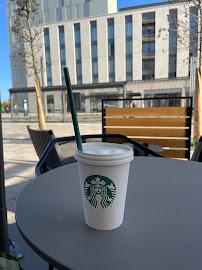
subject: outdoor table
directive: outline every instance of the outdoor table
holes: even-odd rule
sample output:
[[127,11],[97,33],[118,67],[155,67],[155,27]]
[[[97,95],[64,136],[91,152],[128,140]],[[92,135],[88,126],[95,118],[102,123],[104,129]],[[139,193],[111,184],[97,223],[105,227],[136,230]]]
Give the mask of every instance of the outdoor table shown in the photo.
[[193,270],[202,269],[202,164],[197,162],[176,160],[167,158],[135,157],[131,164],[127,195],[124,222],[119,228],[109,231],[98,231],[90,228],[85,224],[82,203],[77,163],[66,165],[43,174],[28,184],[18,197],[16,208],[16,219],[17,225],[23,237],[32,249],[48,262],[59,269],[94,270],[114,270],[129,270],[133,269],[142,270]]

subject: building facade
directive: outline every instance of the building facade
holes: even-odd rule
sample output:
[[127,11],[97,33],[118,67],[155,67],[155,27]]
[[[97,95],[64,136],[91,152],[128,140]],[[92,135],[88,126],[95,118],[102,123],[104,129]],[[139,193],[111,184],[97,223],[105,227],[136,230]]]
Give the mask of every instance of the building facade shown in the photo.
[[[98,84],[125,82],[131,97],[138,92],[143,97],[162,96],[182,96],[189,95],[189,61],[190,53],[189,49],[180,47],[177,37],[173,37],[170,33],[175,30],[170,18],[179,19],[186,22],[187,18],[179,10],[183,8],[182,4],[169,5],[168,2],[164,2],[120,9],[120,11],[116,12],[117,5],[115,1],[83,0],[50,1],[40,0],[40,13],[44,21],[42,25],[44,31],[43,40],[43,50],[41,50],[41,56],[46,60],[46,70],[41,73],[42,86],[49,87],[64,85],[64,80],[63,67],[68,66],[70,73],[71,81],[73,85],[84,85],[95,84],[96,89]],[[33,78],[25,75],[18,76],[15,70],[13,70],[13,88],[28,87],[34,87]],[[9,17],[12,7],[7,0],[8,19],[9,23],[8,25],[12,25],[12,16]],[[9,42],[13,43],[13,37],[9,37]],[[159,36],[159,31],[164,28],[165,30]],[[191,24],[191,16],[189,19]]]

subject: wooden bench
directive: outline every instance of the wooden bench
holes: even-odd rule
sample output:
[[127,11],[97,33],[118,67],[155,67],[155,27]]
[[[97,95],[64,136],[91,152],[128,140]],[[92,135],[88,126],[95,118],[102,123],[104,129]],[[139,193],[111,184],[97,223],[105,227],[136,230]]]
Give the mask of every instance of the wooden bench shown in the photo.
[[103,129],[103,133],[111,134],[112,133],[116,133],[125,135],[133,139],[138,142],[143,143],[143,142],[161,146],[163,147],[162,155],[174,158],[183,158],[190,159],[191,120],[192,114],[192,107],[159,107],[137,108],[103,108],[102,121]]

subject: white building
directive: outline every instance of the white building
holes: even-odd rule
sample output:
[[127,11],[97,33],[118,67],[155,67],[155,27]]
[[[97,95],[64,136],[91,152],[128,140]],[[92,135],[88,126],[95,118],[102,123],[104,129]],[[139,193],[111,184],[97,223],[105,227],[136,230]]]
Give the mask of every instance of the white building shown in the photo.
[[[104,1],[94,0],[68,0],[52,1],[40,0],[40,13],[43,18],[44,38],[43,37],[44,47],[40,54],[46,59],[47,67],[46,71],[41,74],[41,80],[44,87],[53,87],[63,85],[64,83],[63,66],[69,67],[72,85],[83,85],[84,89],[87,89],[87,85],[95,84],[97,89],[103,83],[112,83],[126,82],[125,89],[131,96],[138,92],[142,97],[159,96],[183,96],[188,95],[189,89],[189,66],[187,63],[190,53],[188,49],[180,48],[177,39],[170,38],[167,31],[162,32],[159,38],[159,30],[162,28],[169,29],[170,25],[168,19],[169,14],[183,21],[187,20],[179,10],[183,7],[178,4],[171,6],[166,2],[144,5],[121,9],[117,14],[117,3],[113,0]],[[14,88],[27,87],[33,87],[33,77],[21,76],[13,69],[12,74]],[[9,0],[7,0],[8,23],[8,27],[12,25],[13,20],[13,16],[11,5]],[[10,49],[15,39],[9,29]],[[172,53],[170,45],[172,42]],[[173,43],[175,44],[173,52]],[[51,61],[51,65],[47,64]]]

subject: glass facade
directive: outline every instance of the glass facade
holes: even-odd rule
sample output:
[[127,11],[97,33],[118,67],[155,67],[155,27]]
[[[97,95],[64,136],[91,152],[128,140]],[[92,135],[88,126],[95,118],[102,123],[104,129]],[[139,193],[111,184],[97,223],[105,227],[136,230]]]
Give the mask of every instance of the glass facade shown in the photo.
[[65,80],[63,68],[66,67],[66,61],[65,44],[65,39],[64,30],[64,26],[60,26],[58,27],[59,29],[59,38],[60,54],[60,59],[61,73],[62,85],[66,84],[65,83]]
[[151,12],[149,13],[143,13],[142,16],[142,80],[147,80],[154,79],[155,77],[155,20],[155,12]]
[[142,62],[142,79],[145,80],[154,79],[155,67],[155,59],[143,59]]
[[80,17],[79,6],[77,3],[75,6],[75,18],[79,18]]
[[115,80],[115,59],[114,52],[115,54],[114,47],[114,18],[110,18],[112,19],[108,19],[108,57],[109,75],[109,82],[114,82]]
[[89,17],[90,15],[90,13],[89,4],[87,3],[83,5],[83,16],[85,17]]
[[143,13],[142,15],[142,19],[143,21],[148,20],[155,20],[155,12],[151,12],[147,13]]
[[58,0],[58,6],[59,8],[64,6],[64,0]]
[[143,42],[142,47],[142,53],[143,57],[146,56],[146,57],[151,56],[155,56],[155,41],[150,41],[152,42]]
[[77,84],[82,84],[82,70],[81,53],[81,47],[80,30],[80,24],[78,23],[79,24],[74,24],[75,41],[75,46],[76,62],[76,68],[77,80]]
[[198,54],[198,10],[196,6],[192,7],[190,7],[190,39],[189,44],[190,42],[190,56],[197,56]]
[[45,23],[49,23],[50,21],[50,19],[49,10],[44,10],[44,21]]
[[125,19],[125,23],[126,45],[126,81],[131,81],[132,79],[132,68],[133,64],[132,55],[133,51],[132,46],[133,45],[132,40],[132,15],[130,16],[126,16]]
[[177,77],[176,76],[176,71],[177,53],[177,9],[171,9],[173,10],[169,10],[169,78]]
[[92,21],[90,22],[91,30],[91,46],[92,62],[92,75],[93,83],[98,83],[98,64],[97,47],[97,25],[96,21]]
[[50,28],[45,28],[44,31],[44,36],[45,52],[46,67],[47,77],[47,86],[52,86],[52,76],[51,61],[50,46],[49,29]]
[[47,3],[50,3],[46,0],[43,0],[42,4],[43,2],[43,9],[45,10],[49,9],[49,4]]
[[66,9],[66,15],[68,20],[72,19],[72,13],[71,6],[67,6]]
[[145,39],[151,38],[155,38],[155,23],[145,23],[147,24],[143,24],[142,27],[142,38]]
[[58,21],[62,21],[62,13],[61,9],[56,9],[56,20]]

